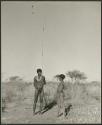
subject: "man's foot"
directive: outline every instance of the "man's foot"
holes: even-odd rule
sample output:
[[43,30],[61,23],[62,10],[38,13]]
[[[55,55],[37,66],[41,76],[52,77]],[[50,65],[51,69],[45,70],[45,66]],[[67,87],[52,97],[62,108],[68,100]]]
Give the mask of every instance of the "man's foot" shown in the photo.
[[39,111],[39,115],[42,115],[41,111],[40,113]]
[[36,114],[37,113],[33,112],[33,116],[36,115]]
[[46,107],[49,105],[46,103],[45,106]]
[[57,114],[57,118],[58,117],[61,115]]
[[43,113],[42,109],[40,112],[39,110],[39,114],[42,115]]

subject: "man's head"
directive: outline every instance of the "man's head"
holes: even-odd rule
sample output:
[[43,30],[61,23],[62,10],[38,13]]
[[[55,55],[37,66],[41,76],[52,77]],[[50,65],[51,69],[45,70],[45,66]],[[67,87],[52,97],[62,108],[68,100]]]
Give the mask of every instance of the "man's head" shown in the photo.
[[37,69],[37,73],[40,77],[42,74],[42,69],[38,68],[40,69]]

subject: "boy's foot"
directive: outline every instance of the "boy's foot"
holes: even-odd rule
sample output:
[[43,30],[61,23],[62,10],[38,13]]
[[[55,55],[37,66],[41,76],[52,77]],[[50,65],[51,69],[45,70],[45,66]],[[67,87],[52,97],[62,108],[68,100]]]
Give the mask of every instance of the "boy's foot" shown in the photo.
[[39,112],[39,115],[41,115],[41,112]]
[[61,113],[56,116],[59,117],[64,114],[62,113]]
[[67,115],[67,113],[64,113],[65,118]]

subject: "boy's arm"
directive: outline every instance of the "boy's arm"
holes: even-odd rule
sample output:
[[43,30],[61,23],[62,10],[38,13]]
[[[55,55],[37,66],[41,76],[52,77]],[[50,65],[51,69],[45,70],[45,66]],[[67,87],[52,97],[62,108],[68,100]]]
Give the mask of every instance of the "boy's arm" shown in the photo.
[[63,85],[63,95],[65,99],[65,85]]
[[46,84],[46,81],[44,76],[44,84]]

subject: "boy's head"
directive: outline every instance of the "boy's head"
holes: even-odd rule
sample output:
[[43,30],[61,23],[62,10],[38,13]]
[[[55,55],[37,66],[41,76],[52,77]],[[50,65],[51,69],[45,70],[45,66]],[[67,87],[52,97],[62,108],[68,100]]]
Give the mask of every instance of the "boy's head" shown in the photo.
[[38,68],[40,69],[37,69],[37,73],[40,77],[42,74],[42,69]]
[[59,76],[59,80],[62,81],[65,79],[65,75],[64,74],[60,74]]

